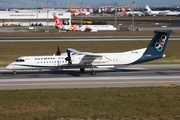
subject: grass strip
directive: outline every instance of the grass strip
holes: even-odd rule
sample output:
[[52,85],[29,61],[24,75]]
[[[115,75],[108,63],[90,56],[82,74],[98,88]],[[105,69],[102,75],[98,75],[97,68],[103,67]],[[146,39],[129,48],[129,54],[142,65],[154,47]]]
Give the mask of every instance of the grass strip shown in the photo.
[[168,88],[170,87],[141,87],[139,88],[134,87],[130,88],[111,88],[79,89],[64,89],[26,90],[0,91],[0,119],[5,119],[12,120],[19,119],[17,120],[26,119],[36,120],[53,119],[58,119],[62,118],[69,119],[69,118],[80,119],[80,118],[85,119],[91,118],[92,119],[124,119],[122,118],[131,119],[180,119],[180,87]]

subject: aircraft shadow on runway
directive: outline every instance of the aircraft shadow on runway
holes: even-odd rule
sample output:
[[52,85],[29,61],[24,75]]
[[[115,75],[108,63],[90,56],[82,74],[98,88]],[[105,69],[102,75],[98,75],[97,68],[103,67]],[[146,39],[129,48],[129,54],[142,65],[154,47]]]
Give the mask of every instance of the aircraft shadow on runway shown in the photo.
[[[74,70],[59,70],[55,69],[57,70],[46,70],[40,71],[36,70],[30,71],[31,70],[27,71],[16,71],[16,76],[23,75],[25,75],[31,77],[36,77],[44,75],[56,75],[54,76],[61,75],[65,75],[69,76],[80,77],[84,75],[91,75],[90,71],[91,72],[88,68],[84,73],[81,73],[78,69]],[[145,71],[146,69],[126,68],[113,68],[111,69],[105,69],[107,70],[98,69],[96,70],[96,74],[98,74],[102,75],[106,73],[112,73],[110,74],[114,73],[116,74],[119,73],[127,73],[132,72]],[[12,71],[4,71],[6,72],[2,72],[0,73],[2,77],[3,76],[14,75]]]

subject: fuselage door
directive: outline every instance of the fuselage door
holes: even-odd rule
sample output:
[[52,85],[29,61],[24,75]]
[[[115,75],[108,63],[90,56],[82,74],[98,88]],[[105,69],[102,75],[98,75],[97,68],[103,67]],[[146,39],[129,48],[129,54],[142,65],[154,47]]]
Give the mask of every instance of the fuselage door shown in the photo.
[[118,64],[122,64],[122,56],[118,56],[117,58],[117,62]]

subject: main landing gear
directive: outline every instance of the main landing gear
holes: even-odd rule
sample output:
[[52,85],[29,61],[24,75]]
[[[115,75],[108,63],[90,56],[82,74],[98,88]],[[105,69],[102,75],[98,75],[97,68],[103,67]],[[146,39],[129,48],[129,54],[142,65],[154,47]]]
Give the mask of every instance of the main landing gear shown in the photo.
[[96,71],[94,70],[94,66],[92,65],[93,66],[89,69],[93,69],[91,71],[91,75],[96,75]]
[[96,75],[96,71],[92,70],[91,73],[91,75]]
[[[96,75],[96,70],[95,72],[93,65],[91,69],[90,67],[91,73],[91,75]],[[85,72],[85,68],[80,68],[80,72],[83,73]]]
[[85,68],[80,68],[80,72],[83,73],[85,72]]

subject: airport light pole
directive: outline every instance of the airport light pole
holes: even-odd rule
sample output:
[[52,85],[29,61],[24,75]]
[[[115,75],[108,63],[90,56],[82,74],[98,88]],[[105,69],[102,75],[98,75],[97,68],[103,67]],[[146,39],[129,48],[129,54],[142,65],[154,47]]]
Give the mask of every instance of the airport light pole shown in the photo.
[[117,3],[115,1],[115,28],[117,26],[117,22],[116,17],[117,19],[116,12],[116,5]]
[[135,1],[133,1],[132,4],[132,31],[134,31],[134,5]]
[[36,29],[38,29],[38,0],[36,0]]
[[82,15],[82,4],[84,3],[81,2],[81,27],[83,23],[82,22],[83,22]]
[[45,32],[49,32],[49,17],[48,19],[49,15],[48,17],[49,13],[48,2],[48,0],[47,1],[47,31]]

